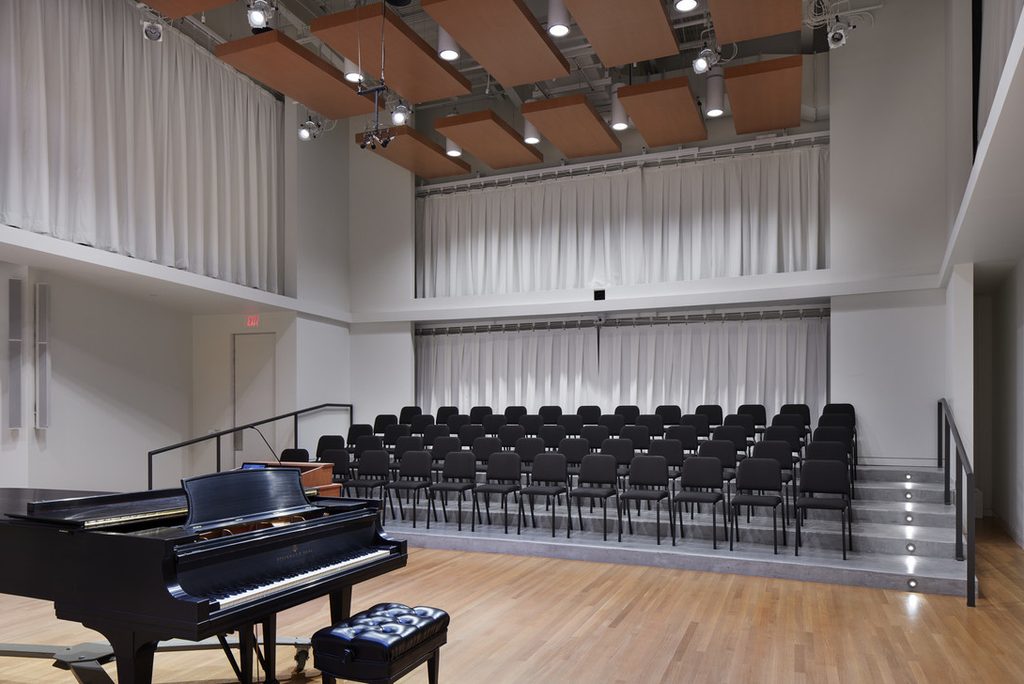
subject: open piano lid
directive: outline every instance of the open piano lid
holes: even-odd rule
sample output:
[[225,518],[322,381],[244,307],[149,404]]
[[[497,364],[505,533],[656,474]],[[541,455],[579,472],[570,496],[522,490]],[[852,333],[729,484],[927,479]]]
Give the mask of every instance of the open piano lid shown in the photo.
[[291,468],[265,468],[222,472],[190,478],[183,481],[188,508],[187,529],[194,531],[241,522],[248,522],[309,511],[318,509],[307,498],[302,484],[300,470]]

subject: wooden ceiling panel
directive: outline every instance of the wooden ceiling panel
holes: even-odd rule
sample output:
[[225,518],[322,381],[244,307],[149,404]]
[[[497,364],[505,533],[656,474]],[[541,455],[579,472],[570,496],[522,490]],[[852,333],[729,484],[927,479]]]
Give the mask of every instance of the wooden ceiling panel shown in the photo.
[[802,0],[708,0],[708,5],[713,23],[717,42],[721,45],[802,30]]
[[385,78],[388,85],[409,102],[417,103],[469,94],[471,83],[452,66],[438,57],[436,51],[391,10],[380,2],[314,19],[310,25],[312,33],[350,60],[361,64],[364,74],[371,78],[378,78],[381,67],[381,17],[384,16]]
[[681,144],[707,139],[707,131],[703,117],[699,109],[686,77],[679,77],[637,85],[621,87],[618,92],[619,100],[649,147],[658,147]]
[[801,119],[802,75],[803,58],[799,55],[743,65],[728,67],[724,70],[725,85],[729,98],[736,132],[742,134],[800,126]]
[[576,0],[565,0],[572,15],[605,66],[610,67],[678,54],[679,50],[675,35],[670,23],[665,4],[662,0]]
[[[421,178],[431,179],[465,174],[471,171],[470,165],[461,160],[447,156],[443,148],[415,129],[407,126],[392,128],[396,136],[385,149],[379,146],[373,152],[411,171]],[[355,143],[361,143],[364,134],[359,133],[354,136]]]
[[464,114],[444,117],[435,121],[435,129],[445,137],[452,140],[493,169],[499,169],[543,162],[543,155],[534,147],[523,142],[521,134],[490,109]]
[[617,153],[621,151],[621,143],[607,124],[584,95],[580,94],[539,101],[524,103],[522,110],[524,116],[537,127],[541,134],[568,158],[574,158]]
[[258,81],[300,102],[313,111],[332,119],[343,119],[351,116],[371,113],[374,109],[372,100],[358,94],[354,85],[347,82],[340,70],[278,31],[272,30],[214,47],[214,52],[219,58]]
[[233,3],[235,0],[145,0],[145,4],[169,19],[177,19]]
[[569,64],[522,0],[421,0],[422,8],[451,34],[460,45],[503,86],[509,87],[566,76],[569,72]]

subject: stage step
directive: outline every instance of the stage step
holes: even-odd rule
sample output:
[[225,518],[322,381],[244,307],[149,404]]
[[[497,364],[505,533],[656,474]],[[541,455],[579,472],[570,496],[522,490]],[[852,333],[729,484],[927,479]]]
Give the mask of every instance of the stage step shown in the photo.
[[[943,469],[935,468],[880,466],[870,466],[862,465],[857,468],[857,482],[872,482],[876,481],[887,482],[912,482],[926,484],[943,484]],[[908,481],[907,477],[908,473],[911,477]]]
[[871,501],[900,501],[911,503],[941,504],[944,500],[944,491],[941,484],[864,481],[857,481],[855,485],[856,500]]

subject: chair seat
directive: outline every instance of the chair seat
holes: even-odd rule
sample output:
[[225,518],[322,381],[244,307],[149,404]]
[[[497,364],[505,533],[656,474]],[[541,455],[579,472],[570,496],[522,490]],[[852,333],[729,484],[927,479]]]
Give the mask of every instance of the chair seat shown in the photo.
[[731,502],[733,506],[762,506],[773,507],[782,503],[782,498],[777,495],[765,495],[743,494],[738,494],[733,496]]
[[571,491],[569,495],[573,498],[608,498],[617,495],[617,490],[613,487],[599,487],[581,486]]
[[476,492],[484,494],[489,494],[493,493],[500,494],[509,494],[520,490],[521,486],[518,484],[508,483],[510,484],[490,483],[476,485]]
[[806,508],[830,510],[841,510],[847,508],[848,504],[846,500],[841,498],[823,498],[801,497],[796,500],[796,508]]
[[351,488],[375,488],[384,486],[388,484],[388,480],[383,478],[358,478],[346,482],[344,487]]
[[429,488],[433,491],[446,491],[462,492],[470,490],[476,486],[475,483],[461,482],[451,482],[447,481],[432,484]]
[[683,491],[675,495],[674,501],[678,501],[693,503],[707,503],[712,504],[724,499],[722,492]]
[[386,485],[386,488],[390,489],[411,490],[426,488],[432,484],[430,480],[424,480],[403,480],[391,482]]
[[654,501],[669,497],[669,492],[666,490],[630,489],[622,493],[622,499]]
[[542,496],[555,496],[568,492],[567,488],[563,485],[529,485],[521,489],[521,494],[525,495]]

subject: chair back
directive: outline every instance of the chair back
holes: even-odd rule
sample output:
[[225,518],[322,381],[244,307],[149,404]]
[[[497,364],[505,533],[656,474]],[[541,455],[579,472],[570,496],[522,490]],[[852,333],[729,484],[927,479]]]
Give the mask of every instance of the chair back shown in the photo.
[[442,406],[437,409],[436,416],[436,424],[446,425],[450,416],[460,414],[457,406]]
[[723,468],[735,468],[737,463],[736,455],[737,451],[733,442],[728,440],[709,440],[702,443],[698,450],[698,457],[707,457],[716,458],[720,463]]
[[317,461],[324,460],[323,455],[325,451],[329,449],[338,450],[344,450],[346,443],[344,437],[340,435],[322,435],[318,440],[315,454]]
[[797,428],[802,435],[808,426],[801,415],[793,413],[780,413],[773,417],[771,422],[771,426],[791,426]]
[[822,413],[825,414],[831,414],[838,413],[851,415],[856,417],[854,406],[848,403],[829,403],[824,406]]
[[399,438],[405,436],[409,436],[411,433],[409,424],[394,423],[385,427],[383,437],[383,443],[387,446],[394,446]]
[[506,424],[506,417],[502,414],[492,414],[483,417],[481,423],[486,435],[497,435],[500,428]]
[[745,414],[730,414],[725,416],[723,426],[739,426],[744,428],[747,437],[751,438],[755,437],[755,425],[753,416]]
[[528,410],[523,406],[509,406],[503,411],[507,424],[518,424],[520,417],[527,414]]
[[540,406],[538,413],[542,418],[544,423],[545,424],[553,425],[558,423],[558,418],[562,415],[562,407],[555,405]]
[[660,405],[655,410],[655,414],[661,416],[664,426],[679,425],[682,413],[679,405]]
[[819,441],[838,442],[842,443],[848,452],[852,450],[852,433],[847,427],[816,427],[812,434],[812,441]]
[[420,436],[410,436],[399,437],[394,447],[394,457],[396,461],[400,462],[405,453],[409,451],[419,451],[424,449],[423,438]]
[[713,440],[726,440],[732,442],[737,452],[745,452],[747,447],[747,434],[744,427],[737,425],[722,425],[714,429],[713,434]]
[[354,454],[357,459],[366,451],[371,450],[379,450],[383,448],[383,445],[379,437],[375,435],[362,435],[356,440]]
[[657,487],[667,489],[669,480],[668,466],[665,458],[657,455],[638,455],[630,461],[628,479],[630,487]]
[[834,413],[830,414],[824,414],[819,417],[817,427],[844,427],[853,432],[855,428],[855,419],[852,415],[844,413]]
[[697,429],[691,425],[669,425],[666,429],[665,438],[667,439],[679,441],[684,452],[696,452],[698,445]]
[[811,423],[811,416],[810,407],[806,404],[784,404],[779,410],[779,414],[793,414],[801,416],[805,427],[810,427]]
[[349,478],[349,453],[343,449],[326,449],[321,454],[321,458],[322,462],[333,464],[333,475],[343,482]]
[[361,436],[373,435],[374,433],[372,425],[366,424],[352,424],[349,427],[346,439],[346,443],[353,446]]
[[566,431],[564,427],[557,425],[545,424],[539,429],[538,437],[543,440],[545,447],[550,450],[556,449],[558,445],[566,436]]
[[483,424],[483,419],[488,416],[493,415],[493,409],[489,406],[475,406],[471,408],[469,415],[471,423],[474,424]]
[[528,436],[537,436],[541,428],[544,424],[544,420],[542,416],[538,414],[525,414],[519,417],[519,425],[523,427]]
[[499,428],[498,433],[498,438],[503,449],[513,449],[517,441],[526,436],[526,431],[521,425],[515,424],[507,424]]
[[445,424],[433,424],[425,427],[422,437],[425,446],[431,447],[437,439],[442,437],[446,437],[450,435],[449,427]]
[[635,456],[634,444],[631,439],[619,438],[608,438],[602,443],[600,453],[612,456],[618,465],[628,465]]
[[662,417],[657,414],[642,414],[637,418],[636,425],[647,427],[651,437],[661,437],[664,433],[664,422]]
[[584,425],[581,431],[581,437],[589,443],[591,451],[597,451],[603,443],[610,435],[609,429],[603,425]]
[[461,441],[458,437],[452,436],[444,436],[436,438],[429,451],[434,462],[441,462],[444,460],[448,453],[456,451],[460,451],[462,446]]
[[585,455],[582,461],[578,481],[579,485],[615,485],[617,481],[616,457],[603,453]]
[[790,444],[785,441],[778,441],[762,440],[754,445],[752,456],[759,459],[772,459],[779,463],[781,470],[793,470],[793,453]]
[[545,450],[545,445],[543,439],[536,437],[524,437],[516,441],[515,450],[523,463],[532,463],[537,455],[541,453]]
[[838,461],[827,459],[823,460],[808,460],[803,463],[799,484],[799,490],[801,494],[839,494],[845,496],[849,494],[849,472],[847,467]]
[[849,464],[849,451],[846,444],[838,441],[830,441],[816,440],[808,444],[805,450],[805,460],[832,460],[839,461],[847,465]]
[[692,426],[696,431],[698,438],[706,438],[710,436],[710,421],[708,416],[703,414],[686,414],[681,417],[680,424]]
[[739,462],[736,472],[736,490],[757,491],[762,490],[771,491],[782,491],[781,469],[780,465],[775,459],[750,458]]
[[398,416],[391,414],[378,414],[375,418],[373,429],[374,434],[382,435],[384,432],[387,426],[399,423]]
[[694,412],[697,415],[705,415],[708,417],[709,425],[714,426],[721,425],[723,420],[723,411],[721,405],[699,405]]
[[605,414],[600,417],[598,421],[598,425],[604,426],[612,436],[618,436],[622,428],[626,423],[625,418],[619,414]]
[[601,407],[594,405],[584,405],[577,408],[577,414],[582,420],[584,425],[597,425],[602,414]]
[[558,448],[558,452],[564,454],[569,464],[577,466],[581,463],[584,456],[590,452],[590,446],[588,440],[581,438],[568,437],[560,441]]
[[622,416],[625,424],[635,424],[640,414],[640,410],[638,406],[632,405],[620,405],[615,408],[614,414]]
[[767,441],[784,441],[789,444],[792,452],[799,452],[801,449],[801,441],[802,429],[790,425],[780,425],[767,427],[764,433],[763,439]]
[[565,486],[568,482],[567,456],[558,452],[545,452],[537,455],[533,463],[532,482],[541,482],[554,483]]
[[486,462],[490,454],[501,450],[501,443],[499,439],[495,437],[489,437],[485,436],[476,438],[473,443],[471,450],[477,462]]
[[498,481],[519,482],[521,477],[521,462],[520,455],[514,451],[500,451],[494,453],[489,456],[487,463],[486,479],[489,481]]
[[399,416],[399,423],[402,424],[411,425],[413,418],[422,414],[422,409],[418,406],[405,406],[401,408]]
[[765,406],[760,404],[743,404],[737,408],[736,413],[740,415],[750,415],[754,420],[755,426],[761,427],[765,427],[767,423],[767,412]]
[[280,452],[279,460],[285,462],[309,462],[309,453],[307,449],[301,448],[286,448]]
[[683,460],[683,447],[679,440],[666,438],[664,439],[651,440],[648,450],[648,454],[660,456],[665,459],[669,467],[674,468],[678,468],[682,466]]
[[449,416],[446,422],[450,432],[457,435],[461,427],[471,424],[471,420],[468,414],[454,414]]
[[432,459],[430,453],[426,451],[408,451],[404,455],[399,465],[399,478],[411,480],[431,480],[431,475]]
[[387,452],[383,450],[367,450],[358,458],[358,470],[360,477],[364,477],[369,476],[387,479],[389,471],[389,458]]
[[460,451],[447,453],[442,470],[442,479],[447,480],[466,480],[475,481],[476,475],[476,458],[472,452]]
[[631,441],[633,448],[646,451],[649,447],[651,439],[650,432],[646,426],[637,424],[631,425],[626,424],[620,431],[619,436],[622,439]]
[[460,427],[458,433],[459,438],[463,447],[471,447],[476,438],[485,436],[485,431],[482,425],[472,424],[468,424]]
[[564,414],[558,418],[557,424],[563,428],[568,436],[580,436],[583,425],[583,420],[579,415],[571,414]]
[[411,434],[423,435],[425,430],[427,427],[435,424],[433,416],[428,414],[421,414],[412,417],[410,421],[410,430]]
[[681,487],[698,488],[720,489],[724,488],[722,463],[717,457],[699,456],[688,457],[683,464],[680,482]]

